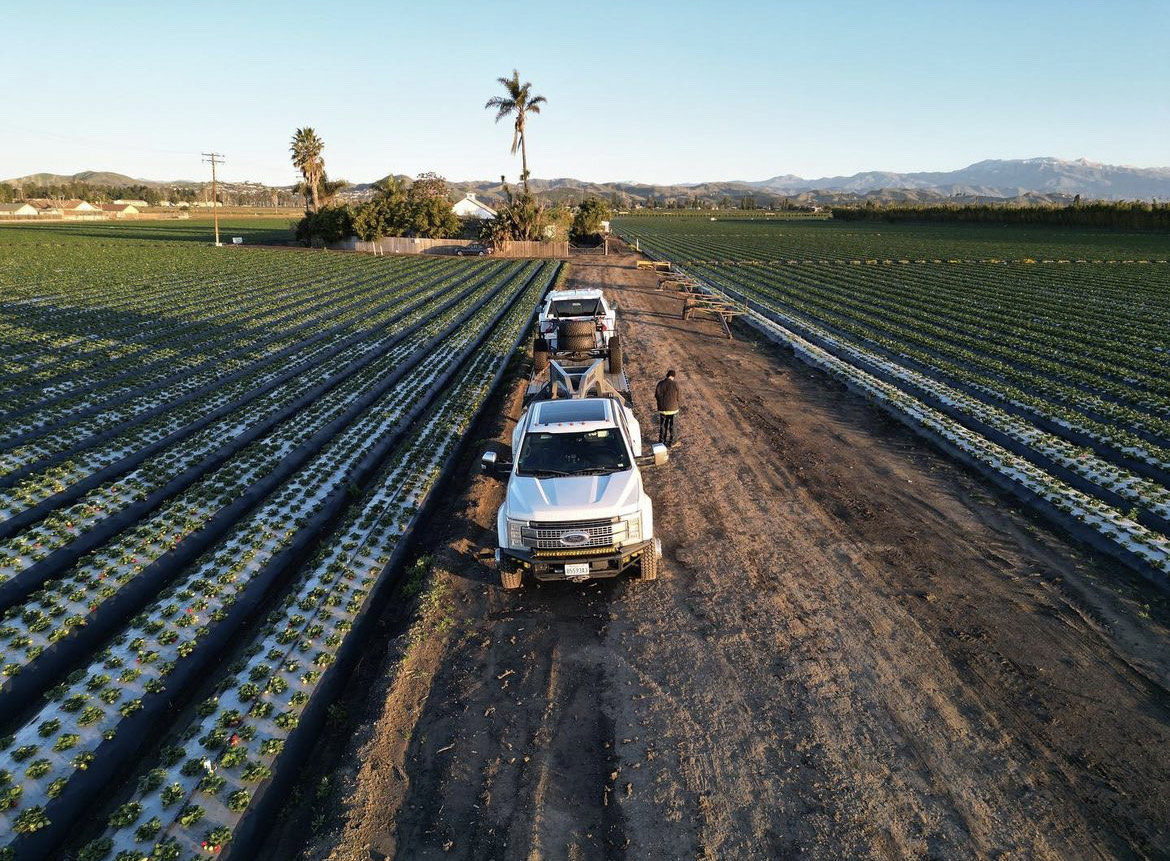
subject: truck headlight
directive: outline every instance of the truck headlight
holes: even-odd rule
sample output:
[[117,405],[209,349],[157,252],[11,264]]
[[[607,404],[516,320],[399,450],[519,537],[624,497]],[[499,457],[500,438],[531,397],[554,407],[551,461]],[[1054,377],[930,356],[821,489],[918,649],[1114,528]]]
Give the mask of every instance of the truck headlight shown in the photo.
[[507,519],[507,532],[508,546],[512,548],[519,548],[524,546],[522,535],[523,528],[527,525],[525,521]]
[[626,520],[627,539],[630,543],[642,541],[642,526],[641,517],[640,513]]

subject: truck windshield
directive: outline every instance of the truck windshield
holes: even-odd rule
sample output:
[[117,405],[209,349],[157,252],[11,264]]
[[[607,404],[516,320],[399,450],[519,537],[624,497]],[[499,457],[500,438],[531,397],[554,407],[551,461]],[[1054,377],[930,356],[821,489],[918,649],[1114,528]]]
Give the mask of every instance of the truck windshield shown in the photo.
[[525,436],[517,463],[517,474],[536,477],[553,476],[598,475],[630,469],[629,455],[617,429],[602,429],[584,432],[564,433],[532,432]]
[[588,299],[553,300],[550,309],[550,316],[560,318],[591,316],[603,314],[600,304],[600,298]]

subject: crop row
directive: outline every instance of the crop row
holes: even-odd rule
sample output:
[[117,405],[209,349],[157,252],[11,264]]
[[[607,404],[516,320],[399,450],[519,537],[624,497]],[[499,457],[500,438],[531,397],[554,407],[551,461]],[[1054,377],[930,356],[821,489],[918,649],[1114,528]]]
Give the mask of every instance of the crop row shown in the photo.
[[[194,483],[130,526],[127,511],[140,516],[146,507],[133,505],[160,487],[172,493],[165,465],[157,475],[140,475],[136,484],[120,478],[113,489],[124,506],[102,511],[102,519],[119,531],[64,573],[52,558],[58,544],[66,551],[71,542],[93,543],[93,536],[106,532],[94,521],[83,530],[62,529],[59,517],[25,530],[11,540],[14,574],[48,586],[7,607],[2,622],[12,627],[17,619],[32,618],[38,628],[51,613],[64,617],[64,623],[31,633],[19,627],[15,638],[8,639],[7,660],[1,671],[7,678],[27,673],[48,646],[78,633],[91,633],[106,601],[117,595],[117,589],[155,565],[169,566],[164,558],[211,528],[215,522],[234,517],[231,507],[254,492],[258,483],[270,484],[295,469],[301,452],[310,452],[314,440],[332,434],[336,424],[355,412],[356,406],[394,384],[412,364],[423,359],[442,318],[429,318],[424,326],[409,330],[415,337],[394,347],[321,396],[302,404],[298,399],[282,414],[288,417],[265,436],[240,451],[215,470],[187,469]],[[484,290],[467,293],[449,312],[461,316],[486,305],[495,291]],[[497,289],[508,281],[508,272],[502,271],[493,280]],[[0,596],[22,595],[29,590],[0,590]],[[78,554],[74,553],[61,553],[66,562]],[[16,659],[22,648],[28,663]],[[4,643],[5,631],[0,627],[0,644]],[[47,602],[50,608],[36,609]],[[0,683],[1,692],[9,682]]]
[[[742,260],[731,263],[703,262],[700,255],[716,250],[723,261],[750,247],[763,251],[760,233],[736,236],[730,224],[706,234],[693,223],[691,236],[648,219],[632,220],[628,226],[647,252],[692,261],[682,269],[715,291],[746,303],[756,319],[808,355],[832,355],[836,373],[858,375],[860,389],[909,415],[929,416],[933,433],[945,426],[949,445],[961,436],[964,451],[994,446],[996,454],[976,458],[981,464],[1000,463],[1024,491],[1066,513],[1065,490],[1083,520],[1142,568],[1166,578],[1165,540],[1170,531],[1170,356],[1166,352],[1170,323],[1169,269],[1154,266],[1132,267],[1137,286],[1092,264],[1058,272],[1032,266],[975,264],[919,269],[790,259],[778,228],[768,249],[778,265]],[[1149,302],[1134,302],[1135,292],[1148,297]],[[809,234],[816,225],[793,225]]]
[[[95,773],[109,774],[121,766],[141,735],[133,728],[166,712],[171,702],[201,677],[199,671],[272,589],[283,589],[292,558],[303,552],[307,534],[324,534],[345,503],[351,484],[397,445],[405,445],[421,414],[449,385],[456,370],[479,352],[487,331],[501,338],[497,320],[510,320],[512,343],[546,285],[552,267],[496,267],[498,288],[471,295],[450,310],[436,333],[417,344],[409,362],[400,354],[396,371],[380,367],[370,378],[382,380],[361,395],[349,390],[349,400],[358,399],[357,414],[341,422],[325,423],[306,416],[303,423],[321,429],[308,441],[299,421],[279,428],[253,454],[269,462],[248,461],[231,472],[232,486],[199,483],[200,496],[182,496],[172,501],[178,512],[191,517],[197,500],[230,513],[228,531],[194,560],[155,582],[165,584],[88,667],[77,667],[33,716],[22,719],[4,754],[10,810],[5,816],[22,854],[29,857],[93,797]],[[85,580],[114,602],[152,579],[147,572],[184,540],[148,519],[126,533],[123,555],[88,564]],[[6,628],[25,628],[15,636],[30,638],[26,650],[44,646],[36,637],[51,637],[41,619],[74,619],[77,607],[56,582],[6,618]],[[251,506],[241,506],[257,476],[290,459],[298,464],[292,475],[259,493]],[[0,699],[6,717],[16,716],[29,693],[9,685]],[[35,688],[46,688],[51,674],[27,667],[8,681],[39,674]],[[369,574],[357,583],[348,604],[369,593]],[[66,644],[76,630],[87,631],[93,623],[81,622],[57,641]],[[475,401],[457,398],[449,403],[474,412]],[[343,628],[330,637],[330,648],[337,648],[346,633]],[[94,647],[92,642],[73,643],[75,656]],[[100,572],[118,572],[107,584]],[[407,462],[428,463],[416,453]]]
[[1080,532],[1081,536],[1100,546],[1103,539],[1130,553],[1136,561],[1165,586],[1170,578],[1170,540],[1163,534],[1153,531],[1099,500],[1080,491],[1022,457],[976,433],[942,412],[932,409],[894,384],[889,383],[799,336],[764,315],[752,315],[751,322],[775,339],[792,347],[802,359],[821,368],[932,435],[958,456],[1015,485],[1014,489],[1039,502],[1055,513],[1067,524],[1083,526],[1092,533]]
[[[369,326],[324,346],[310,337],[304,349],[282,357],[280,362],[259,361],[250,373],[226,376],[193,396],[179,395],[167,402],[154,393],[144,396],[150,407],[150,415],[124,418],[121,423],[111,423],[105,416],[67,426],[48,438],[20,449],[23,460],[18,467],[15,452],[10,452],[12,472],[0,479],[0,517],[15,518],[52,496],[59,496],[85,476],[99,474],[108,479],[142,463],[148,455],[164,473],[173,471],[181,460],[192,460],[203,448],[191,444],[191,435],[198,430],[207,441],[204,447],[241,435],[278,411],[285,402],[299,398],[327,383],[334,384],[363,366],[428,319],[457,293],[462,296],[482,281],[474,278],[454,289],[465,275],[453,275],[429,283],[421,291],[408,282],[385,301],[388,307],[373,307],[367,317]],[[7,531],[0,522],[0,536]]]
[[245,657],[199,707],[190,722],[173,733],[174,743],[165,745],[131,799],[118,806],[97,846],[120,852],[141,852],[148,845],[158,857],[181,859],[214,853],[227,844],[249,813],[255,822],[269,775],[295,766],[298,755],[293,733],[311,736],[313,727],[303,725],[317,695],[346,670],[339,660],[348,634],[360,623],[378,589],[378,580],[419,518],[443,469],[469,426],[471,415],[484,400],[522,328],[515,318],[500,328],[424,420],[422,430],[390,460],[368,494],[355,504],[329,540],[299,572],[294,586],[245,649]]
[[668,218],[617,218],[613,225],[624,237],[649,245],[673,261],[684,263],[700,261],[763,261],[812,260],[845,263],[870,260],[900,262],[930,269],[939,264],[981,261],[1033,261],[1040,265],[1074,267],[1087,262],[1167,262],[1168,256],[1165,237],[1152,232],[1141,233],[1057,227],[932,224],[891,224],[789,219],[680,217]]
[[1002,399],[1034,403],[1039,414],[1060,416],[1071,424],[1092,427],[1103,439],[1116,439],[1130,448],[1150,447],[1147,457],[1161,469],[1170,468],[1170,421],[1154,411],[1170,410],[1170,399],[1153,395],[1121,382],[1103,382],[1098,375],[1088,376],[1010,348],[1003,336],[969,334],[944,311],[917,312],[906,304],[875,307],[856,295],[850,298],[841,284],[827,289],[816,283],[786,284],[758,267],[711,268],[695,267],[695,273],[746,292],[770,307],[817,322],[934,369],[947,378],[981,387]]

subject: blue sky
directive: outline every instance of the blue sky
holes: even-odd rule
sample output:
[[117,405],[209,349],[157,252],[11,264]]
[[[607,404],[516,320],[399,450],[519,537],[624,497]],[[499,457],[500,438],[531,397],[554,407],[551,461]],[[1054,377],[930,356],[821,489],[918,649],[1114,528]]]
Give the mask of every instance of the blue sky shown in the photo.
[[452,180],[518,178],[520,158],[510,156],[511,127],[482,106],[501,90],[495,79],[517,69],[549,103],[529,124],[529,162],[533,177],[664,183],[766,178],[783,173],[814,178],[864,171],[954,170],[983,159],[1045,156],[1147,167],[1170,167],[1170,2],[1166,0],[978,0],[812,0],[589,3],[431,0],[426,3],[108,0],[0,0],[5,35],[4,110],[0,125],[0,178],[105,169],[151,179],[201,179],[208,171],[198,154],[212,150],[227,154],[221,178],[290,185],[296,179],[287,150],[295,128],[311,125],[323,138],[329,176],[363,183],[387,174],[437,171]]

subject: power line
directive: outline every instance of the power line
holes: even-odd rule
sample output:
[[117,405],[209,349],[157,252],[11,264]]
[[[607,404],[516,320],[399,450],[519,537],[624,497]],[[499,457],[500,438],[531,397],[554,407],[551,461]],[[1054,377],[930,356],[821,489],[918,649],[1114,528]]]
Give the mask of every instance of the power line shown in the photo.
[[215,246],[218,247],[221,245],[219,237],[218,222],[218,205],[217,188],[216,169],[217,165],[222,164],[225,158],[223,154],[213,152],[211,153],[201,153],[204,157],[203,161],[210,164],[212,169],[212,205],[215,236]]

